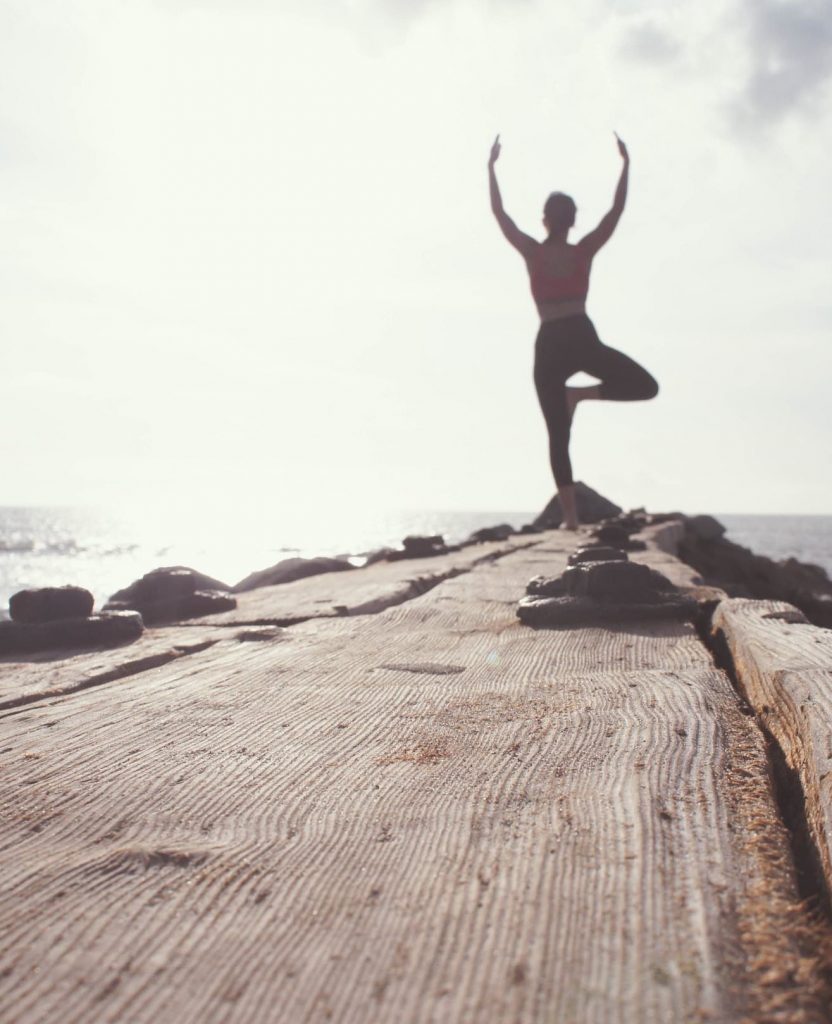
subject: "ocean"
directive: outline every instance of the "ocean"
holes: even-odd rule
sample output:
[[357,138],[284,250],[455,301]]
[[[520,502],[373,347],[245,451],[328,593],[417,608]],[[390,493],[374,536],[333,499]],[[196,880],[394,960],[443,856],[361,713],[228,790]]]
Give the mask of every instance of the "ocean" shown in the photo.
[[[87,508],[0,507],[0,617],[6,616],[9,597],[19,589],[69,583],[85,586],[94,593],[98,607],[114,592],[159,565],[185,564],[232,585],[251,572],[292,556],[337,555],[356,556],[383,545],[398,546],[406,534],[443,534],[449,543],[461,540],[480,527],[506,522],[518,527],[534,518],[535,512],[387,511],[368,514],[343,508],[275,515],[260,508],[242,509],[203,508],[190,510],[173,506],[139,513]],[[793,557],[820,565],[832,576],[832,516],[714,514],[726,526],[729,539],[775,559]]]
[[175,505],[143,509],[141,513],[97,508],[0,507],[0,618],[6,617],[9,597],[19,589],[68,584],[82,585],[92,592],[99,607],[111,594],[152,569],[164,565],[186,565],[233,586],[251,572],[293,556],[357,556],[383,546],[399,547],[404,536],[441,534],[451,543],[463,540],[476,529],[505,522],[518,527],[534,518],[534,512],[378,511],[351,510],[346,501],[338,508],[273,513],[259,507],[190,509]]

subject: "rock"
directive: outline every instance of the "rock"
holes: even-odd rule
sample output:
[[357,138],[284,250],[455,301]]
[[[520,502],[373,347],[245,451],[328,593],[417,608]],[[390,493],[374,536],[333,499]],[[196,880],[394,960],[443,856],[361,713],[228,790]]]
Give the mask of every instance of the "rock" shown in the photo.
[[609,546],[619,548],[623,550],[643,550],[647,547],[644,541],[630,539],[630,530],[614,521],[600,526],[592,531],[591,536],[600,546]]
[[532,626],[570,626],[617,625],[629,622],[661,619],[692,620],[697,612],[697,602],[686,596],[664,595],[649,602],[620,603],[612,602],[599,602],[583,597],[545,597],[527,596],[520,599],[517,608],[517,616],[524,624]]
[[713,517],[709,515],[698,515],[686,518],[686,527],[701,539],[706,541],[720,539],[726,532],[726,528]]
[[628,544],[630,535],[630,531],[626,529],[622,526],[614,523],[607,523],[591,531],[591,536],[602,544],[622,548]]
[[793,557],[789,557],[779,563],[783,571],[789,574],[801,577],[809,586],[816,585],[823,589],[829,587],[830,581],[825,569],[821,566],[811,563],[804,563]]
[[242,592],[263,587],[286,583],[309,576],[330,572],[351,570],[355,568],[348,560],[321,556],[310,558],[296,557],[285,559],[266,569],[254,572],[232,587],[233,592]]
[[[194,593],[196,590],[227,591],[231,589],[227,584],[200,573],[191,568],[182,566],[158,567],[111,596],[107,604],[118,602],[135,602],[150,603]],[[129,607],[137,607],[134,603]]]
[[444,553],[449,549],[446,547],[443,535],[421,536],[409,535],[402,540],[405,557],[425,557],[440,553]]
[[514,528],[508,524],[502,524],[494,526],[482,528],[473,532],[469,537],[467,543],[481,543],[489,541],[502,541],[507,539],[515,533]]
[[826,628],[832,628],[832,596],[825,594],[812,594],[806,596],[802,599],[803,603],[803,611],[813,624]]
[[646,514],[629,512],[631,513],[623,513],[617,516],[608,518],[602,521],[601,525],[613,525],[621,527],[629,533],[638,532],[649,524],[649,520]]
[[800,562],[793,558],[778,562],[753,552],[717,534],[714,526],[704,528],[709,537],[704,537],[701,522],[691,526],[692,519],[709,519],[713,517],[693,517],[683,519],[685,530],[678,544],[678,557],[701,574],[706,584],[724,590],[728,595],[782,601],[795,605],[816,625],[832,628],[832,582],[821,567]]
[[611,560],[577,563],[565,571],[561,577],[550,579],[536,577],[527,584],[527,595],[518,603],[517,614],[522,622],[532,625],[586,625],[633,621],[639,619],[670,618],[693,619],[697,610],[697,601],[680,592],[666,577],[644,565],[628,561]]
[[537,534],[543,532],[543,527],[536,525],[532,523],[529,523],[522,526],[519,531],[522,534]]
[[237,605],[237,601],[231,594],[221,591],[204,591],[200,590],[151,602],[138,602],[140,608],[125,602],[108,602],[104,610],[111,611],[133,608],[141,613],[143,619],[147,625],[158,625],[233,610]]
[[14,593],[9,602],[9,611],[12,621],[20,623],[43,623],[68,618],[84,618],[90,616],[93,610],[94,602],[93,595],[86,589],[75,586],[63,586],[24,590]]
[[[607,517],[619,515],[622,509],[583,483],[578,481],[575,485],[576,504],[580,523],[596,523]],[[532,524],[541,529],[553,529],[559,527],[563,520],[559,499],[556,494]]]
[[684,514],[680,512],[671,512],[667,513],[657,513],[648,515],[648,525],[660,525],[672,521],[681,521],[686,519]]
[[578,549],[569,557],[568,562],[570,566],[587,562],[602,561],[627,561],[628,557],[627,553],[619,548],[610,546],[598,545],[596,546],[585,546]]
[[182,620],[233,609],[237,601],[230,595],[226,584],[186,567],[158,567],[125,588],[113,594],[104,607],[104,611],[134,610],[140,613],[145,623],[151,625]]
[[133,611],[121,611],[76,618],[65,618],[44,622],[29,623],[16,621],[0,622],[0,654],[28,653],[66,648],[113,646],[134,641],[142,634],[144,627],[141,615]]
[[396,554],[397,548],[383,547],[385,548],[376,548],[372,551],[364,551],[358,556],[364,559],[364,565],[375,565],[376,562],[385,562],[391,554]]
[[445,544],[443,536],[439,535],[423,536],[412,535],[404,538],[402,550],[394,551],[386,557],[390,561],[427,557],[444,554],[454,550],[458,550],[458,546],[449,546]]
[[677,589],[664,575],[642,564],[628,561],[604,561],[582,563],[569,568],[563,573],[569,595],[591,598],[596,601],[627,602],[631,603],[648,601],[660,595]]
[[526,587],[526,591],[527,595],[552,597],[565,595],[567,590],[565,581],[563,575],[556,577],[546,577],[541,575],[530,579]]
[[360,556],[365,558],[364,566],[368,566],[383,561],[389,560],[391,555],[396,555],[399,550],[388,546],[385,546],[365,553]]

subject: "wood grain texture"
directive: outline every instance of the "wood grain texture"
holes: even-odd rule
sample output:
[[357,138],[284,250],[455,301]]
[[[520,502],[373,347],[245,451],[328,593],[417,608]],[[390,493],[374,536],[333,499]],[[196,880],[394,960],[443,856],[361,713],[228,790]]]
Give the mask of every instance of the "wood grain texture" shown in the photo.
[[832,895],[832,631],[811,625],[801,611],[783,602],[737,599],[727,599],[717,606],[712,627],[727,645],[738,680],[749,702],[782,750],[788,765],[797,772],[804,795],[808,822],[828,891]]
[[237,594],[238,607],[232,611],[194,621],[194,625],[284,623],[305,618],[375,613],[418,596],[443,580],[470,570],[476,565],[498,559],[509,552],[541,543],[537,535],[515,535],[504,541],[470,545],[444,555],[390,562],[379,562],[352,572],[328,573]]
[[266,643],[228,642],[127,679],[5,715],[1,722],[3,835],[0,844],[0,1019],[21,1022],[438,1022],[534,1022],[817,1021],[826,1019],[795,896],[786,843],[773,808],[760,734],[688,625],[636,624],[627,629],[533,630],[518,624],[513,607],[528,577],[565,567],[568,547],[550,541],[446,581],[421,597],[371,617],[311,620]]
[[373,614],[421,595],[440,582],[509,553],[541,542],[539,537],[521,535],[503,541],[473,545],[441,556],[373,565],[350,572],[327,573],[276,586],[262,588],[237,595],[238,606],[234,611],[163,627],[151,627],[135,643],[91,651],[57,650],[42,653],[0,656],[0,710],[118,680],[197,652],[215,643],[240,637],[253,641],[274,635],[279,623],[300,622],[310,618]]

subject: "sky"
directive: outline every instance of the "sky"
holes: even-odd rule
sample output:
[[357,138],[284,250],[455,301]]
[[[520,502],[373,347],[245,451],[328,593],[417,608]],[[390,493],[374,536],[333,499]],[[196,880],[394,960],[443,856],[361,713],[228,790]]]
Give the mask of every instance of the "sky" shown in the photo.
[[620,166],[612,131],[626,139],[632,156],[630,195],[619,229],[595,260],[588,309],[603,340],[643,363],[661,383],[659,396],[649,403],[586,403],[577,412],[571,450],[576,476],[624,506],[692,512],[832,513],[828,452],[832,446],[829,152],[832,148],[832,25],[827,0],[584,1],[581,5],[534,0],[121,0],[0,0],[0,504],[113,502],[307,508],[529,509],[540,508],[552,494],[545,430],[530,378],[537,321],[522,260],[502,237],[489,211],[486,162],[496,132],[504,142],[498,169],[506,209],[523,230],[542,239],[542,204],[550,190],[568,191],[578,202],[577,237],[594,227],[611,202]]

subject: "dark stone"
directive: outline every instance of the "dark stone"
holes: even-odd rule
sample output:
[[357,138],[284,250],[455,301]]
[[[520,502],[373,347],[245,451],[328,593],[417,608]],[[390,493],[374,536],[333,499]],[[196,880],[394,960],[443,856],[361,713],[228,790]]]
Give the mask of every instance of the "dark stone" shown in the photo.
[[322,556],[311,558],[296,557],[285,559],[266,569],[252,573],[232,588],[234,592],[242,592],[263,587],[286,583],[309,576],[330,572],[351,570],[355,567],[347,560]]
[[92,614],[94,603],[93,595],[86,589],[75,586],[62,586],[23,590],[12,595],[9,602],[9,612],[12,620],[19,623],[43,623],[68,618],[83,618]]
[[125,588],[111,595],[107,606],[123,601],[128,607],[137,608],[139,603],[146,604],[191,594],[198,590],[206,590],[229,591],[229,585],[184,566],[172,566],[154,569]]
[[522,534],[537,534],[543,532],[543,527],[536,525],[532,523],[529,523],[522,526],[519,531]]
[[529,581],[526,587],[526,593],[530,595],[551,597],[558,596],[566,595],[566,584],[563,575],[555,577],[546,577],[541,575],[533,578]]
[[[815,625],[832,628],[832,582],[821,567],[801,562],[793,558],[778,562],[754,552],[719,535],[714,528],[704,528],[709,537],[703,536],[701,521],[691,528],[691,519],[684,518],[685,532],[678,546],[678,557],[700,574],[707,585],[720,588],[730,595],[787,602],[799,608]],[[697,516],[692,519],[710,518]]]
[[604,545],[616,547],[623,549],[628,545],[630,537],[630,531],[620,525],[612,523],[608,523],[593,530],[591,536]]
[[806,595],[803,599],[803,610],[809,620],[816,625],[826,628],[832,628],[832,596],[825,594]]
[[365,558],[364,566],[368,566],[383,561],[389,560],[390,556],[397,554],[397,549],[387,546],[364,553],[361,557]]
[[480,543],[490,541],[502,541],[507,539],[515,533],[514,528],[508,524],[502,524],[494,526],[482,528],[473,532],[468,539],[468,543]]
[[647,549],[644,541],[630,538],[630,530],[616,522],[608,522],[594,529],[591,534],[592,541],[599,546],[609,546],[631,551]]
[[615,625],[629,622],[661,619],[692,620],[697,612],[697,602],[691,598],[675,594],[657,595],[648,602],[598,602],[586,597],[548,597],[528,596],[521,598],[517,608],[517,616],[524,624],[532,626],[572,626]]
[[390,553],[386,559],[390,561],[428,557],[444,554],[455,550],[459,550],[458,546],[450,546],[445,544],[444,539],[441,535],[423,536],[412,535],[404,538],[403,542],[403,549]]
[[[232,610],[237,606],[236,598],[227,592],[217,591],[194,591],[193,593],[176,596],[152,602],[142,602],[138,609],[147,625],[156,625],[184,620]],[[123,604],[111,602],[105,606],[105,610],[115,610]]]
[[628,556],[625,551],[615,547],[599,545],[597,546],[587,546],[579,548],[569,557],[568,564],[571,566],[587,562],[606,561],[628,561]]
[[697,611],[697,601],[688,595],[684,595],[662,574],[642,564],[621,560],[580,562],[569,568],[558,578],[534,577],[527,586],[527,594],[518,605],[517,614],[522,622],[532,625],[590,625],[597,623],[627,622],[641,619],[668,618],[692,619]]
[[442,535],[422,536],[411,535],[404,538],[402,543],[406,557],[424,557],[439,553],[444,553],[447,549]]
[[567,569],[564,574],[568,594],[578,597],[587,597],[600,602],[608,601],[630,603],[650,601],[656,596],[676,589],[664,575],[642,564],[628,561],[604,561],[583,563]]
[[212,590],[198,590],[184,599],[188,614],[181,616],[185,618],[196,617],[209,614],[214,614],[235,609],[237,605],[236,599],[228,592]]
[[139,612],[147,626],[187,619],[229,610],[236,608],[236,600],[228,593],[226,584],[186,567],[177,566],[159,568],[151,571],[128,587],[113,594],[104,607],[104,611],[133,610]]
[[687,518],[686,527],[701,539],[706,541],[719,539],[726,533],[726,529],[720,522],[710,515],[697,515]]
[[87,647],[92,648],[112,646],[134,641],[142,634],[144,627],[141,615],[132,611],[122,611],[75,618],[65,618],[46,622],[26,623],[12,621],[0,622],[0,654],[28,653],[58,649]]
[[638,532],[650,523],[646,515],[630,513],[622,513],[620,515],[606,519],[599,525],[604,526],[608,525],[621,527],[629,534]]
[[[580,523],[596,523],[608,517],[618,515],[623,510],[619,507],[582,482],[576,482],[575,486],[576,506]],[[533,522],[533,525],[541,529],[554,529],[559,527],[563,521],[563,516],[558,497],[556,494]]]
[[671,512],[667,513],[657,513],[648,515],[648,525],[658,525],[677,520],[682,521],[686,519],[685,515],[680,512]]

